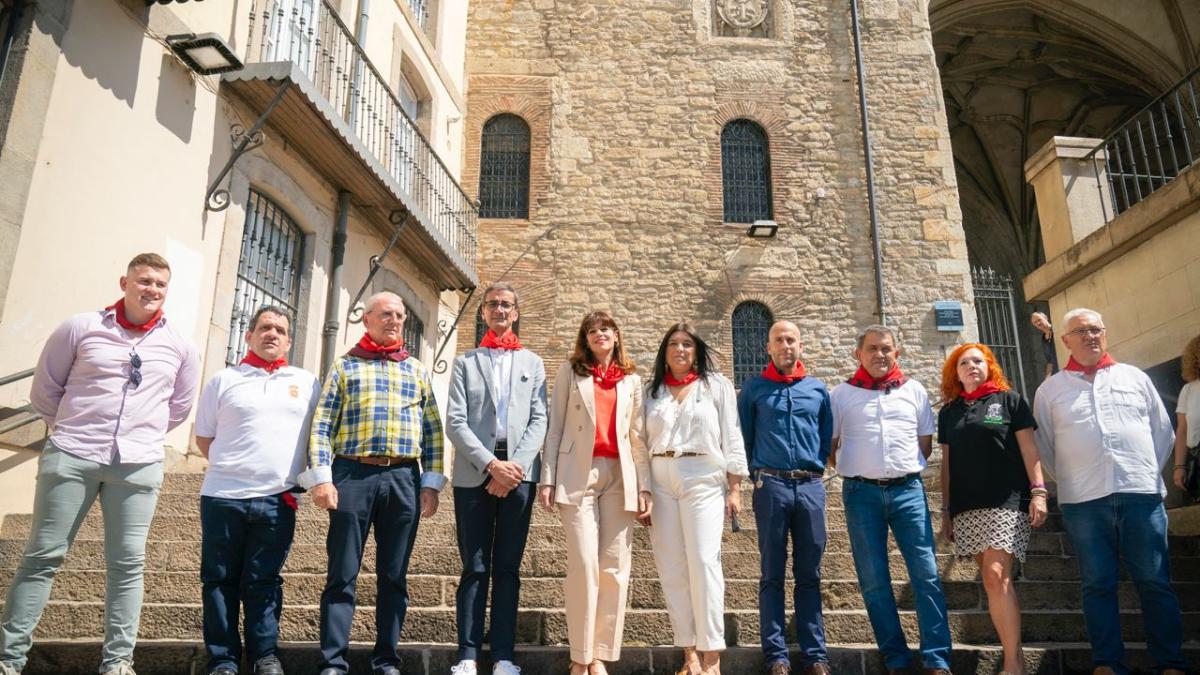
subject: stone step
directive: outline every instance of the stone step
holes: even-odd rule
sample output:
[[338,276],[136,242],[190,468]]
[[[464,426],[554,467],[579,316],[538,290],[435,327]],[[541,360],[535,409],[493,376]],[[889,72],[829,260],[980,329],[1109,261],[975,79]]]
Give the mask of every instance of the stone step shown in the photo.
[[[146,571],[199,571],[199,542],[151,542],[147,544]],[[1025,579],[1043,581],[1066,581],[1080,579],[1074,558],[1057,555],[1029,555],[1019,574]],[[461,567],[456,547],[418,546],[414,551],[410,567],[411,574],[457,575]],[[565,577],[566,560],[560,548],[530,548],[522,560],[522,577]],[[296,573],[324,573],[327,568],[324,544],[294,545],[284,571]],[[722,555],[726,580],[757,580],[760,575],[760,558],[757,551],[727,551]],[[106,568],[102,541],[77,541],[64,561],[64,568],[76,570],[102,570]],[[974,562],[946,553],[938,553],[937,562],[941,578],[946,581],[973,580],[978,576]],[[822,578],[829,580],[857,580],[851,554],[834,552],[823,555]],[[1172,575],[1176,581],[1200,581],[1200,559],[1185,557],[1172,557]],[[658,575],[651,551],[634,549],[631,577],[657,579]],[[24,540],[0,540],[0,570],[15,570],[25,545]],[[888,556],[893,580],[907,579],[903,558],[895,551]],[[362,570],[374,570],[374,543],[369,541],[365,548]]]
[[[104,633],[104,602],[49,602],[35,636],[48,639],[92,639]],[[139,635],[142,639],[189,640],[201,639],[202,611],[199,604],[147,604],[143,605]],[[1076,610],[1030,610],[1022,612],[1022,636],[1032,642],[1076,642],[1087,641],[1083,616]],[[455,611],[451,608],[410,608],[405,621],[402,642],[453,643],[456,633]],[[522,610],[517,617],[517,643],[549,645],[567,644],[566,612],[562,608]],[[660,609],[631,609],[626,612],[625,646],[670,645],[673,639],[667,612]],[[829,643],[861,643],[872,639],[872,630],[865,610],[824,610],[826,636]],[[961,610],[948,615],[953,641],[971,644],[997,644],[996,634],[987,610]],[[286,604],[280,619],[280,639],[291,641],[317,641],[319,606]],[[759,610],[726,610],[726,641],[732,645],[750,646],[759,644]],[[375,607],[364,606],[357,608],[351,632],[352,641],[374,640]],[[1144,640],[1142,617],[1136,610],[1122,610],[1122,634],[1126,640]],[[900,610],[900,620],[911,644],[917,644],[917,619],[914,611]],[[1183,613],[1185,636],[1200,636],[1200,612]],[[795,636],[794,627],[789,627],[788,636]]]
[[[1081,604],[1079,583],[1072,581],[1035,581],[1017,580],[1015,584],[1022,608],[1032,610],[1080,610]],[[201,602],[201,585],[198,572],[148,572],[145,581],[145,602],[162,604],[197,604]],[[62,570],[57,574],[50,598],[57,601],[102,602],[105,597],[105,572],[97,570]],[[409,578],[410,606],[422,608],[454,608],[458,577],[412,574]],[[526,608],[562,608],[565,603],[562,577],[532,577],[522,579],[522,606]],[[320,573],[286,573],[284,592],[287,604],[318,605],[326,576]],[[987,609],[987,599],[981,581],[947,581],[943,585],[950,611]],[[825,581],[822,585],[823,607],[838,610],[864,608],[857,581]],[[630,581],[629,606],[635,609],[662,609],[666,607],[657,579],[634,578]],[[758,607],[758,580],[731,580],[726,583],[725,605],[728,610],[751,610]],[[1177,582],[1175,586],[1184,611],[1200,611],[1200,582]],[[358,595],[360,604],[373,607],[376,597],[376,575],[364,572],[359,578]],[[901,609],[913,609],[913,598],[908,582],[894,582],[893,587]],[[1122,606],[1133,609],[1141,605],[1132,583],[1125,582],[1118,587]],[[9,577],[5,575],[5,582],[0,585],[0,598],[7,592]]]
[[[198,516],[160,515],[152,521],[149,540],[160,542],[197,542],[202,539]],[[419,526],[417,546],[457,547],[456,528],[452,522],[425,520]],[[1032,530],[1029,552],[1040,554],[1071,554],[1072,550],[1065,534],[1040,528]],[[560,523],[531,523],[528,541],[529,548],[565,548],[565,534]],[[298,519],[294,540],[294,544],[324,544],[329,521],[324,515]],[[725,524],[723,538],[723,550],[758,551],[757,533],[752,522],[743,524],[741,531],[734,534]],[[24,540],[29,535],[32,519],[31,514],[9,514],[0,525],[0,539]],[[102,515],[94,509],[83,519],[75,541],[102,540],[104,535]],[[1200,537],[1171,537],[1170,548],[1173,555],[1200,556]],[[827,552],[850,552],[849,534],[843,529],[827,529]],[[634,527],[634,548],[651,549],[650,532],[648,528]],[[940,542],[939,547],[950,553],[950,546]],[[889,546],[895,550],[895,540],[889,535]]]
[[[134,653],[138,675],[202,675],[208,657],[200,641],[164,641],[141,638]],[[100,643],[95,640],[35,642],[24,675],[93,675],[98,670]],[[1085,675],[1091,672],[1090,647],[1085,643],[1065,643],[1043,644],[1027,642],[1024,650],[1027,671],[1041,675]],[[681,650],[671,647],[624,647],[621,661],[607,665],[611,675],[673,675],[678,666]],[[445,675],[457,660],[455,647],[448,645],[403,644],[400,649],[402,672],[408,675]],[[883,662],[873,644],[831,645],[829,655],[832,672],[842,675],[873,675],[884,670]],[[955,675],[994,675],[1002,665],[1002,652],[995,646],[954,644],[950,666]],[[524,675],[561,675],[567,671],[569,656],[567,647],[517,646],[515,660]],[[287,673],[305,675],[315,672],[320,660],[318,646],[310,642],[281,643],[280,656]],[[755,646],[727,648],[722,657],[723,672],[733,675],[748,675],[764,671],[761,649]],[[1152,663],[1143,643],[1126,643],[1127,664],[1138,672],[1151,672]],[[370,673],[371,644],[353,644],[348,658],[353,673]],[[1192,663],[1200,662],[1200,644],[1194,641],[1185,648],[1185,655]],[[486,654],[480,672],[490,673]],[[799,653],[792,652],[793,663],[799,663]]]

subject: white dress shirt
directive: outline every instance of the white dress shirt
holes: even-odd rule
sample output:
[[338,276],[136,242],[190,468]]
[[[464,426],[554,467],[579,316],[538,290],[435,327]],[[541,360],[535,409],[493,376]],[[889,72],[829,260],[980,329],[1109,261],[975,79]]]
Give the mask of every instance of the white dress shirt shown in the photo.
[[1176,413],[1184,415],[1187,422],[1187,433],[1186,444],[1189,448],[1200,445],[1200,379],[1184,385],[1179,395]]
[[311,372],[287,365],[271,373],[251,365],[241,364],[220,370],[205,387],[196,410],[195,432],[197,436],[214,438],[208,450],[208,467],[201,490],[203,496],[240,499],[273,495],[290,489],[297,484],[297,476],[304,470],[312,415],[320,395],[320,383]]
[[720,374],[710,373],[707,383],[701,380],[696,382],[684,400],[677,403],[665,384],[656,395],[648,390],[643,398],[644,441],[651,456],[664,454],[669,450],[700,453],[711,456],[727,473],[739,476],[748,476],[747,460],[738,416],[735,390],[731,382]]
[[1089,382],[1080,372],[1063,370],[1044,381],[1036,392],[1034,412],[1038,425],[1036,437],[1044,468],[1057,480],[1059,502],[1071,504],[1093,500],[1118,492],[1167,494],[1161,473],[1173,450],[1174,434],[1168,413],[1148,376],[1134,366],[1117,364],[1097,371],[1094,382]]
[[846,383],[839,384],[830,394],[834,423],[833,437],[841,440],[836,456],[837,469],[840,475],[874,479],[898,478],[925,469],[926,461],[918,443],[918,437],[934,434],[936,423],[925,387],[910,378],[905,384],[888,392],[866,389]]
[[497,397],[496,403],[496,428],[497,440],[507,440],[508,407],[511,394],[511,378],[513,359],[513,350],[505,349],[490,348],[489,353],[492,365],[492,375]]

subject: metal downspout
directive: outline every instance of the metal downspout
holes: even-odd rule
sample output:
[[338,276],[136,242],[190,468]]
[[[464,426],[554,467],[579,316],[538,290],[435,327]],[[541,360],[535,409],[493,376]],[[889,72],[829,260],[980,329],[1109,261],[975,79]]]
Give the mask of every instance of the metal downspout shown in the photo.
[[335,354],[337,336],[340,323],[340,291],[342,284],[346,246],[348,235],[348,221],[351,193],[342,189],[338,194],[338,207],[331,251],[330,275],[327,291],[325,319],[323,329],[320,376],[324,378],[332,365]]
[[855,51],[855,59],[861,116],[861,128],[863,140],[871,237],[873,250],[875,291],[876,289],[878,323],[886,326],[886,320],[881,245],[879,231],[874,178],[872,146],[869,127],[869,112],[865,89],[864,65],[862,56],[861,35],[859,20],[859,0],[851,0],[852,28]]

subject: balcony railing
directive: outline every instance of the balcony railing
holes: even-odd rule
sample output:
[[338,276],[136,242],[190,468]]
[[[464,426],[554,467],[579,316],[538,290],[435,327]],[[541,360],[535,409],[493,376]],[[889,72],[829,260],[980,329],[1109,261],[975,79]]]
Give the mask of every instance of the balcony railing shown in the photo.
[[404,108],[400,100],[327,0],[254,0],[251,11],[247,63],[291,62],[299,68],[353,132],[359,142],[413,202],[404,204],[413,211],[422,213],[432,222],[426,223],[474,269],[476,253],[477,209]]
[[1119,127],[1089,154],[1084,161],[1091,161],[1100,181],[1098,154],[1103,150],[1108,192],[1107,199],[1102,199],[1107,221],[1140,202],[1175,178],[1200,158],[1200,68],[1197,68]]

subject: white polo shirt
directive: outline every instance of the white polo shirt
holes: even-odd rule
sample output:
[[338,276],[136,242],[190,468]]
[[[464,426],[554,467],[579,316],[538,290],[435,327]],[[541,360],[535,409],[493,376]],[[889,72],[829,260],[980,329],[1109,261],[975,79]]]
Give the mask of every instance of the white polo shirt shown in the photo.
[[297,484],[296,477],[305,467],[311,418],[320,393],[320,382],[314,375],[300,368],[287,366],[270,373],[263,369],[243,364],[222,369],[206,385],[197,406],[195,432],[197,436],[214,438],[208,453],[209,464],[201,491],[206,496],[239,499],[272,495],[291,489]]
[[841,439],[837,454],[837,470],[841,475],[876,479],[895,478],[918,472],[925,468],[926,462],[918,443],[918,436],[932,435],[937,427],[925,387],[910,378],[905,384],[888,392],[864,389],[847,383],[840,384],[831,391],[831,401],[834,423],[833,437]]

